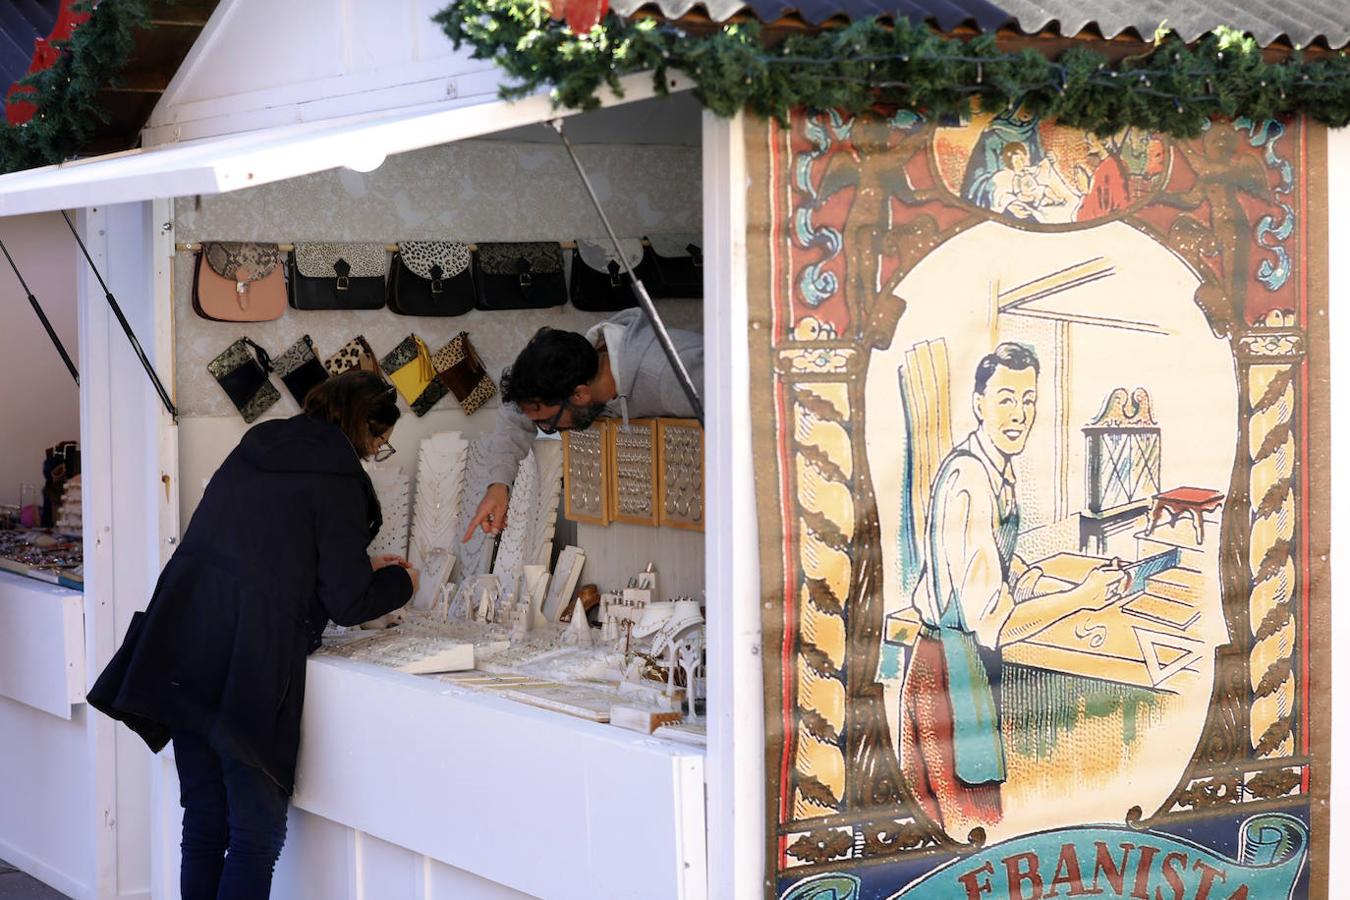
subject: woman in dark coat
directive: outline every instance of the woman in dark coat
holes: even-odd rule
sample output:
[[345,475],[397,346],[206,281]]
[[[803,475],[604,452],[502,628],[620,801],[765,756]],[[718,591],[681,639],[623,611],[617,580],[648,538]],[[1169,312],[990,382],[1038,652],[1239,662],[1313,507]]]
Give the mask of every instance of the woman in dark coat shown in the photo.
[[266,898],[285,834],[286,808],[294,785],[307,655],[319,647],[327,620],[350,627],[400,608],[413,596],[417,576],[400,557],[368,558],[366,548],[380,526],[380,508],[360,460],[393,452],[386,440],[399,416],[394,389],[374,374],[357,371],[335,377],[310,391],[302,416],[264,422],[249,430],[209,483],[182,542],[163,571],[147,610],[134,616],[123,643],[88,695],[90,705],[134,729],[156,753],[173,739],[184,811],[181,878],[183,898]]

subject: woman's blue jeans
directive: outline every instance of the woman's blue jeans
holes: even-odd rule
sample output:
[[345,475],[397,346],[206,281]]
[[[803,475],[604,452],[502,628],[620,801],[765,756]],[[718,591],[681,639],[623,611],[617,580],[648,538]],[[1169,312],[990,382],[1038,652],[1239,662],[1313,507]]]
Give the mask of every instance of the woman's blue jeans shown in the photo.
[[174,730],[172,737],[181,790],[180,801],[183,810],[181,892],[183,900],[265,900],[269,895],[274,868],[285,839],[288,796],[264,771],[217,752],[203,736]]

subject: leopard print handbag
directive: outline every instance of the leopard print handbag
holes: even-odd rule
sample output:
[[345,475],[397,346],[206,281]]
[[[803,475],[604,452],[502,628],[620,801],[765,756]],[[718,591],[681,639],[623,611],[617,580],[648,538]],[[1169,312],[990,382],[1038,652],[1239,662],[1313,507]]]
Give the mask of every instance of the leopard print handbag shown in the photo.
[[328,243],[296,243],[287,260],[289,297],[290,305],[297,310],[378,309],[385,306],[385,277],[387,269],[385,245],[377,243]]
[[387,306],[396,314],[414,316],[459,316],[474,308],[475,299],[469,245],[461,242],[439,241],[401,241],[391,263],[387,294]]

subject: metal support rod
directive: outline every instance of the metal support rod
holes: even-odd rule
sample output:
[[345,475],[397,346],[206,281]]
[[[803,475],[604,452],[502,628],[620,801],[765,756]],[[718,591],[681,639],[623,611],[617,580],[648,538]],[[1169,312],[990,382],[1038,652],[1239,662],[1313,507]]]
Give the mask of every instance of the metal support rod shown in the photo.
[[668,332],[645,287],[634,271],[586,173],[570,142],[563,131],[562,119],[554,119],[550,124],[556,130],[578,173],[610,239],[630,279],[630,286],[641,308],[656,334],[658,340],[693,410],[694,416],[701,426],[704,421],[703,405],[686,367],[675,348]]
[[95,276],[105,294],[106,299],[157,392],[165,407],[176,423],[178,417],[178,412],[148,357],[137,339],[131,326],[98,269],[66,211],[62,209],[62,215]]
[[26,282],[4,244],[0,240],[0,248],[26,294],[29,302],[78,387],[79,377],[77,368],[44,312],[38,301]]

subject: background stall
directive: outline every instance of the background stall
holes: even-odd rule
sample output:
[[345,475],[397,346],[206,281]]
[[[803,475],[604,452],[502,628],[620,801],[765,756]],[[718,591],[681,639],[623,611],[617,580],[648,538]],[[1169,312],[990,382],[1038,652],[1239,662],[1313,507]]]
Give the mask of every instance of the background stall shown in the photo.
[[[469,239],[533,236],[557,241],[597,235],[599,228],[550,132],[542,128],[460,145],[448,142],[541,122],[553,113],[547,98],[500,104],[491,69],[452,52],[414,3],[405,18],[367,9],[284,11],[330,32],[310,49],[321,65],[295,64],[295,49],[265,4],[223,4],[151,118],[142,152],[6,177],[0,185],[6,215],[77,206],[76,226],[183,414],[176,423],[163,408],[106,307],[95,275],[76,267],[80,300],[83,438],[97,460],[86,472],[85,523],[94,539],[88,557],[84,684],[102,668],[183,531],[207,475],[242,431],[242,423],[221,412],[200,367],[241,332],[274,346],[303,334],[296,312],[256,332],[196,321],[184,292],[192,255],[175,247],[202,238],[362,238],[385,241],[462,228]],[[299,873],[323,870],[335,897],[399,883],[454,896],[548,895],[563,883],[594,895],[627,896],[636,882],[656,896],[704,896],[706,889],[705,777],[702,751],[343,661],[311,664],[307,747],[334,751],[303,758],[292,837],[277,883],[294,887]],[[6,857],[74,896],[175,896],[179,811],[171,757],[151,758],[128,732],[89,716],[79,765],[94,775],[80,808],[59,814],[63,830],[89,836],[77,860]],[[703,153],[708,121],[695,107],[677,102],[626,118],[599,114],[572,133],[622,231],[702,230],[705,171],[726,166]],[[635,526],[577,524],[575,541],[609,548],[591,561],[601,583],[653,560],[682,594],[703,590],[703,534]],[[467,329],[493,371],[539,323],[581,327],[588,317],[556,309],[535,318],[473,314],[429,339]],[[403,446],[434,430],[490,428],[491,409],[468,418],[448,407],[399,426]],[[709,613],[717,627],[739,537],[710,558]],[[377,342],[419,330],[386,313],[354,328]],[[537,868],[538,842],[517,836],[541,815],[555,832],[549,868]],[[706,386],[710,423],[727,424],[725,367]],[[712,431],[708,443],[708,484],[730,485],[731,471]],[[709,491],[709,534],[722,533],[734,493]],[[674,324],[699,328],[709,307],[662,301]],[[728,273],[729,239],[708,254],[708,271]],[[253,65],[241,65],[229,35],[246,31]],[[342,55],[336,71],[326,53],[360,36],[362,53]],[[626,102],[651,96],[649,80],[625,80]],[[730,713],[720,684],[709,686],[714,717]],[[212,196],[259,183],[252,202]],[[712,340],[708,351],[734,355],[739,347]],[[727,746],[716,721],[710,723],[713,747]]]

